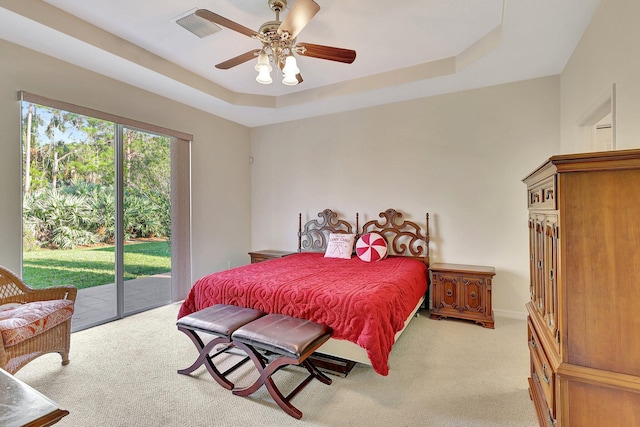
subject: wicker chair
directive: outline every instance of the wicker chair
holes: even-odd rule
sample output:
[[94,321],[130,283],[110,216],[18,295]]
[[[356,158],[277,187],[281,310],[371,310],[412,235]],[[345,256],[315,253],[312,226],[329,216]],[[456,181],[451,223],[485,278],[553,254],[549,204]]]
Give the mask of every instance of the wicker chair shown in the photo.
[[[63,366],[69,363],[70,336],[71,330],[71,317],[77,294],[77,289],[72,286],[59,286],[42,289],[35,289],[28,286],[12,272],[0,266],[0,306],[12,303],[21,304],[16,308],[0,311],[0,367],[12,374],[16,372],[29,362],[44,354],[56,352],[61,355]],[[16,325],[23,325],[20,333],[15,332]],[[32,322],[37,316],[45,316],[41,313],[47,315],[39,320]]]

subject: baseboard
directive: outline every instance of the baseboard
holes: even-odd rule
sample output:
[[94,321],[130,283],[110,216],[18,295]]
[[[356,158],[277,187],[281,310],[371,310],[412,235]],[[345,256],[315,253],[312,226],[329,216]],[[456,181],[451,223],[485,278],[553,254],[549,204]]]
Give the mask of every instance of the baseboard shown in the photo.
[[520,320],[526,320],[528,315],[526,311],[520,312],[516,311],[502,310],[494,309],[493,311],[495,317],[499,317],[515,319]]

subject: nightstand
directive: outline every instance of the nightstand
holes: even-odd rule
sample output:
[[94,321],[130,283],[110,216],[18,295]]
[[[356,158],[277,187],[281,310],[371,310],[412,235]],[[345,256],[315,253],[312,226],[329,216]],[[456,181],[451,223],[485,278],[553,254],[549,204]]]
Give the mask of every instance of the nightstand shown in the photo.
[[432,319],[448,318],[447,317],[471,320],[487,328],[494,328],[494,317],[492,307],[492,278],[495,274],[494,267],[456,264],[435,263],[430,266],[432,280],[431,285],[432,307],[430,315]]
[[280,258],[289,255],[294,254],[295,252],[275,250],[271,250],[267,249],[268,250],[261,250],[257,251],[249,252],[251,259],[251,263],[256,263],[265,261],[277,258]]

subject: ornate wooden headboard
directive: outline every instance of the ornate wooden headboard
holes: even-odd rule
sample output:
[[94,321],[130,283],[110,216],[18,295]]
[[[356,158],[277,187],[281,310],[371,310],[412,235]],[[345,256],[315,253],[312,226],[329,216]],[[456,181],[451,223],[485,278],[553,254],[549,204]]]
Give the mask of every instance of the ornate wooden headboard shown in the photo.
[[298,247],[298,252],[322,252],[326,250],[330,233],[343,233],[356,234],[356,239],[366,233],[375,232],[384,236],[388,244],[389,256],[398,256],[409,257],[422,261],[429,267],[429,216],[427,212],[424,231],[417,223],[403,219],[403,214],[391,208],[379,214],[380,220],[372,220],[365,223],[360,231],[359,224],[359,214],[356,212],[356,219],[355,232],[352,225],[347,221],[339,218],[338,214],[328,208],[317,214],[320,220],[313,219],[302,225],[302,213],[299,214]]
[[[429,213],[426,214],[425,228],[423,232],[421,227],[417,223],[403,219],[403,214],[393,209],[388,209],[378,215],[383,220],[372,220],[365,223],[362,227],[361,235],[371,232],[375,232],[384,236],[388,245],[389,256],[399,256],[410,257],[422,261],[429,267]],[[355,221],[358,222],[358,214]]]
[[323,252],[326,250],[330,233],[346,233],[350,234],[354,233],[352,225],[346,220],[339,219],[337,214],[330,209],[326,209],[317,214],[322,220],[310,220],[302,228],[302,213],[299,214],[298,249],[298,253],[303,252]]

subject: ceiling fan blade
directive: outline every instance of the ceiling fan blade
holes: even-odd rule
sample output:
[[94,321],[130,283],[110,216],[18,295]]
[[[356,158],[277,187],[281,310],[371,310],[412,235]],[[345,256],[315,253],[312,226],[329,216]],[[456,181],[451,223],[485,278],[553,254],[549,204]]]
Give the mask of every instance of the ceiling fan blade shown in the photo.
[[301,50],[297,49],[298,54],[304,56],[346,63],[353,63],[356,57],[356,51],[348,49],[339,48],[307,43],[298,43],[295,48],[302,48]]
[[200,17],[208,20],[214,23],[225,27],[250,37],[257,36],[258,33],[250,29],[221,16],[206,9],[199,9],[194,13]]
[[285,17],[278,29],[278,33],[288,32],[290,34],[290,38],[295,38],[299,33],[308,23],[313,17],[320,10],[320,6],[312,0],[296,0],[294,5]]
[[250,51],[218,64],[214,67],[225,70],[241,64],[245,62],[249,61],[257,57],[257,55],[260,51],[260,49],[257,49]]

